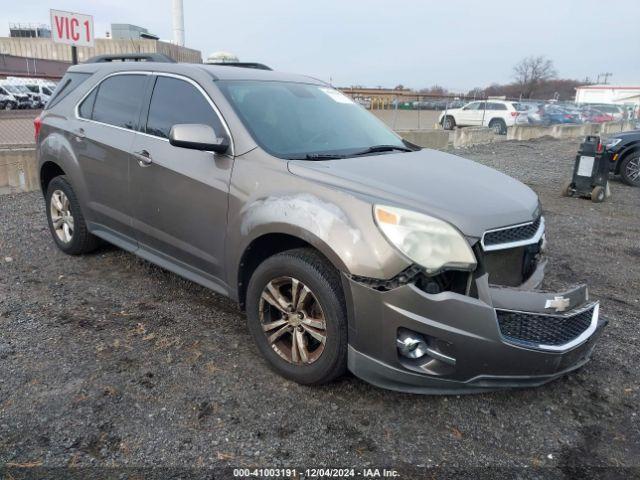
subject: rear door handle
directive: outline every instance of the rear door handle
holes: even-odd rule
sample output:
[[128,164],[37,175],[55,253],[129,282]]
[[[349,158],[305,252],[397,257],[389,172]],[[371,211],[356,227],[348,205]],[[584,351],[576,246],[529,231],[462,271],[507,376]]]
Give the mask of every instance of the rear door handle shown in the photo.
[[146,167],[152,164],[153,162],[152,158],[150,154],[147,150],[142,150],[137,152],[133,152],[134,157],[138,160],[138,164],[142,167]]
[[86,136],[85,132],[83,128],[76,129],[73,133],[77,141],[80,141],[86,137]]

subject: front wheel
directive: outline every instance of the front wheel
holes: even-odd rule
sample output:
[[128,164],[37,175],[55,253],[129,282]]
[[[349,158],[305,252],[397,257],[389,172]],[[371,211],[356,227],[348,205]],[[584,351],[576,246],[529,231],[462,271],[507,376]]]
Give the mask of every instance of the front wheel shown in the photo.
[[634,152],[626,157],[621,163],[620,168],[620,172],[622,180],[627,184],[631,186],[640,187],[640,152]]
[[296,382],[309,385],[327,383],[346,372],[347,354],[347,326],[346,311],[339,273],[315,249],[301,248],[280,253],[269,258],[259,265],[249,281],[246,298],[248,327],[260,351],[274,370],[281,375]]
[[453,130],[456,125],[455,119],[452,116],[448,115],[446,116],[445,116],[442,122],[443,129],[446,130]]

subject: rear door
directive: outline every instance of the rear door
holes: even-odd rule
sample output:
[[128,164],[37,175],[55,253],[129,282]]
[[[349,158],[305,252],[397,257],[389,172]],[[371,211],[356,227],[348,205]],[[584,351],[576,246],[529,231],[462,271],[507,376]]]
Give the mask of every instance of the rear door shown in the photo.
[[189,277],[189,271],[217,284],[223,277],[222,262],[227,218],[228,192],[233,156],[171,146],[168,140],[170,128],[176,124],[194,123],[210,125],[218,136],[227,135],[227,130],[213,103],[203,89],[196,82],[184,77],[159,74],[154,79],[154,86],[141,133],[137,135],[132,150],[139,160],[131,164],[131,199],[134,215],[134,226],[140,249],[161,263],[165,260],[181,269],[180,273]]
[[129,186],[130,154],[136,134],[146,88],[151,75],[142,73],[114,74],[103,80],[83,98],[77,109],[77,120],[73,130],[75,151],[86,183],[88,198],[87,207],[89,211],[87,216],[95,233],[101,234],[122,247],[132,249],[135,245],[131,216],[132,212]]

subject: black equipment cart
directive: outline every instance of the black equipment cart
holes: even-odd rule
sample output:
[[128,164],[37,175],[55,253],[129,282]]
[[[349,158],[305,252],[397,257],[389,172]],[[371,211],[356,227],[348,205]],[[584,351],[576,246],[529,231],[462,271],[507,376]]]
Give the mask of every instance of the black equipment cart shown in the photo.
[[581,144],[575,162],[573,172],[572,179],[565,184],[562,192],[564,196],[577,196],[590,198],[593,202],[598,203],[602,202],[610,195],[608,183],[609,171],[609,167],[607,159],[602,157],[603,149],[599,136],[586,136],[584,140]]

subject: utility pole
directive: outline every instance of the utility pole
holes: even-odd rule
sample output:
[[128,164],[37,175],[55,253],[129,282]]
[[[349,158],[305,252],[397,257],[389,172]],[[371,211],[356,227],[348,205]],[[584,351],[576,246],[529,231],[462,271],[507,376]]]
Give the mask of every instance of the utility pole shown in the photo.
[[608,83],[608,78],[612,76],[612,73],[608,72],[606,72],[601,75],[605,78],[604,79],[603,83],[606,84]]

